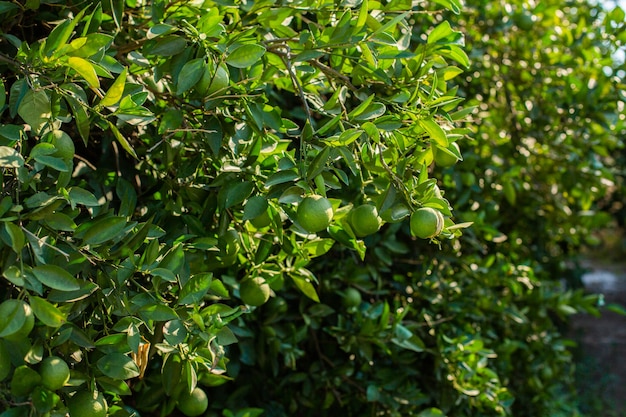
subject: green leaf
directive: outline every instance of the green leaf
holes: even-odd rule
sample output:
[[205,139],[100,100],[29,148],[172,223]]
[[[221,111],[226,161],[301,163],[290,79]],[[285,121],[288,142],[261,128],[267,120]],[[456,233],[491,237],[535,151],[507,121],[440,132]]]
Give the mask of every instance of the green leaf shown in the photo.
[[206,70],[206,63],[205,58],[197,58],[185,63],[179,74],[176,94],[181,95],[197,84],[204,74]]
[[[19,287],[24,287],[24,276],[21,270],[16,265],[11,265],[2,272],[2,276],[10,282],[15,285]],[[0,328],[2,328],[1,324]]]
[[10,124],[0,126],[0,136],[10,141],[15,142],[20,141],[24,134],[24,127],[16,125]]
[[85,10],[81,10],[75,17],[74,19],[69,19],[64,21],[55,27],[50,33],[46,39],[44,51],[44,54],[49,57],[61,47],[65,45],[70,38],[77,23],[81,20]]
[[85,58],[91,57],[97,53],[102,49],[108,46],[112,43],[114,38],[112,36],[100,33],[91,33],[85,37],[81,37],[74,40],[68,45],[74,50],[68,50],[67,55]]
[[119,236],[121,232],[125,229],[127,222],[124,217],[108,217],[97,221],[88,227],[83,236],[83,243],[86,245],[98,245],[108,241],[113,240]]
[[144,49],[144,53],[150,55],[154,55],[166,57],[176,55],[185,50],[187,44],[184,38],[176,35],[170,35],[161,37],[156,41],[148,45]]
[[425,120],[419,120],[418,122],[421,127],[430,135],[431,139],[441,146],[447,148],[449,144],[445,131],[432,119],[427,119]]
[[6,91],[4,82],[1,79],[0,82],[0,109],[3,109],[6,103]]
[[18,115],[30,126],[34,132],[39,133],[42,129],[50,120],[52,116],[52,107],[50,99],[44,90],[37,91],[29,90],[28,91],[20,102],[17,111]]
[[127,68],[124,69],[111,86],[105,95],[102,99],[99,104],[104,107],[108,106],[112,106],[118,103],[121,98],[123,94],[126,83],[127,72]]
[[48,293],[47,298],[48,301],[57,303],[66,302],[75,302],[86,298],[95,292],[99,287],[95,284],[91,282],[87,281],[82,281],[80,289],[73,291],[66,291],[52,290]]
[[237,68],[247,68],[258,62],[265,53],[266,49],[263,46],[255,44],[246,44],[238,47],[231,51],[225,60],[227,64]]
[[449,21],[445,20],[429,33],[427,40],[427,44],[432,44],[436,43],[441,40],[446,38],[451,35],[455,33],[452,29],[450,25]]
[[174,320],[179,318],[175,311],[171,308],[165,305],[161,304],[151,305],[145,306],[139,309],[138,314],[143,320],[162,321]]
[[25,244],[25,236],[21,228],[13,223],[7,222],[3,224],[2,236],[2,240],[14,250],[18,255],[21,251]]
[[19,331],[22,327],[26,319],[23,303],[6,300],[0,303],[0,316],[2,319],[0,322],[0,337],[11,335]]
[[446,417],[445,415],[440,409],[436,408],[430,408],[419,413],[416,417]]
[[330,147],[324,147],[315,157],[308,167],[307,170],[307,180],[311,180],[320,174],[326,168],[326,164],[330,154]]
[[171,270],[164,268],[156,268],[149,271],[150,275],[161,278],[162,279],[168,282],[176,282],[176,276]]
[[224,208],[229,208],[241,203],[250,196],[254,188],[254,184],[249,181],[245,181],[228,187],[224,196]]
[[298,173],[294,170],[285,170],[274,173],[270,176],[264,184],[265,188],[269,188],[275,185],[282,184],[294,181],[298,179],[299,177]]
[[15,10],[20,9],[18,5],[12,2],[6,1],[0,1],[0,14],[4,14],[13,10]]
[[69,172],[70,170],[69,166],[63,159],[51,156],[45,155],[39,155],[34,158],[36,162],[54,169],[55,170],[61,172]]
[[184,342],[188,334],[186,327],[183,321],[178,319],[174,320],[167,321],[163,326],[163,334],[166,340],[170,345],[175,346]]
[[79,100],[72,96],[64,96],[64,97],[72,111],[76,124],[79,133],[85,145],[87,145],[89,137],[91,123],[84,104]]
[[44,299],[34,296],[29,296],[29,303],[35,316],[43,323],[47,326],[54,328],[57,328],[64,324],[67,320],[66,315],[62,313],[59,309]]
[[410,330],[403,326],[398,323],[395,327],[395,337],[391,339],[393,343],[405,349],[414,351],[415,352],[423,352],[426,348],[424,343],[417,335],[413,334]]
[[116,139],[124,149],[128,153],[136,159],[138,159],[138,157],[134,150],[130,144],[117,128],[115,125],[110,122],[108,122],[109,127]]
[[289,274],[293,281],[301,292],[309,298],[314,301],[319,303],[320,301],[315,289],[311,281],[312,273],[304,268],[300,268],[297,272],[293,272]]
[[0,167],[5,168],[18,168],[24,166],[24,157],[15,149],[11,148],[7,146],[0,146]]
[[82,188],[78,187],[72,187],[68,189],[69,201],[73,208],[77,205],[83,205],[89,207],[96,207],[100,205],[97,198],[90,192]]
[[140,372],[136,363],[128,356],[121,353],[114,352],[105,355],[97,361],[97,368],[105,375],[116,380],[127,380],[139,376]]
[[161,372],[161,379],[162,383],[165,393],[169,395],[173,393],[175,389],[179,386],[182,373],[182,360],[181,356],[177,353],[172,353],[167,355],[164,361]]
[[243,220],[250,220],[262,215],[267,212],[268,206],[268,202],[266,198],[262,196],[254,196],[249,198],[244,207],[243,214]]
[[307,253],[308,253],[310,257],[316,257],[321,256],[327,253],[331,249],[335,242],[334,239],[323,238],[319,238],[305,243],[302,249]]
[[99,79],[94,66],[88,61],[82,58],[78,57],[68,57],[68,66],[75,71],[86,80],[90,87],[95,88],[99,88],[100,84]]
[[80,289],[80,285],[77,279],[64,269],[56,265],[48,264],[34,267],[32,271],[36,278],[43,284],[51,288],[63,291],[71,291]]
[[386,111],[386,107],[383,103],[377,102],[373,102],[361,113],[354,117],[355,120],[360,121],[370,120],[376,118],[380,117],[384,115]]
[[178,303],[180,305],[188,305],[199,304],[210,289],[212,280],[212,273],[203,273],[191,277],[183,287],[180,293]]
[[169,34],[176,31],[178,28],[174,26],[166,24],[157,24],[150,28],[146,36],[148,40],[149,39],[153,39],[160,36]]
[[135,210],[137,202],[137,194],[134,187],[131,184],[131,183],[123,178],[119,178],[116,185],[116,193],[121,202],[120,207],[117,213],[123,216],[132,216]]
[[367,109],[373,101],[375,97],[376,96],[372,94],[348,114],[348,119],[351,120],[355,119]]
[[[458,0],[433,0],[433,2],[442,6],[448,9],[454,13],[458,15],[460,12],[462,7],[462,3]],[[421,416],[421,415],[417,417],[427,417],[425,416]]]

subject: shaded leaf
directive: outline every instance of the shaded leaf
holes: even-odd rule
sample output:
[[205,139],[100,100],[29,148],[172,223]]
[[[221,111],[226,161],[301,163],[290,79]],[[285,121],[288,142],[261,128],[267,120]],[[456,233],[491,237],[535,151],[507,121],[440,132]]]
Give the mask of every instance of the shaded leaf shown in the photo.
[[59,309],[44,299],[34,296],[29,296],[29,303],[36,317],[47,326],[55,328],[59,327],[66,322],[67,318]]
[[234,49],[226,58],[226,63],[237,68],[244,68],[249,67],[258,62],[265,53],[266,49],[263,46],[255,44],[245,44],[247,45],[242,45]]
[[56,265],[47,264],[39,266],[33,268],[32,271],[36,278],[43,284],[51,288],[62,291],[72,291],[80,289],[80,285],[77,279],[64,269]]
[[127,355],[115,352],[107,354],[98,360],[97,365],[98,369],[105,375],[113,379],[120,380],[124,380],[136,377],[140,374],[137,364]]

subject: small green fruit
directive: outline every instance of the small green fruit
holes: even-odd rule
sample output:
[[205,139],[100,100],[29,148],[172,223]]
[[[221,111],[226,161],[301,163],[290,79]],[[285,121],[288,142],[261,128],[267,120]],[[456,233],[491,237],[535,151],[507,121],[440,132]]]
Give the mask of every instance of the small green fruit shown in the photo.
[[241,300],[246,304],[252,306],[259,306],[267,302],[270,296],[270,285],[261,277],[254,278],[248,278],[241,282],[239,291]]
[[344,291],[344,294],[342,298],[342,304],[348,308],[357,307],[362,303],[362,298],[361,294],[357,289],[350,287]]
[[108,406],[104,397],[100,392],[82,391],[77,393],[67,401],[70,417],[106,417]]
[[380,228],[382,223],[377,211],[376,207],[370,204],[364,204],[352,210],[349,215],[350,224],[354,232],[357,237],[364,237],[376,233]]
[[70,379],[70,370],[66,362],[56,356],[51,356],[44,359],[41,363],[39,372],[41,376],[43,386],[53,391],[55,391],[63,387]]
[[434,237],[440,234],[443,228],[444,222],[443,215],[439,211],[429,207],[418,208],[411,216],[410,221],[410,229],[412,234],[420,238],[427,239]]
[[436,147],[433,147],[434,159],[437,166],[444,168],[450,167],[456,164],[459,159],[453,154],[457,153],[460,154],[460,149],[457,143],[453,141],[453,143],[449,145],[448,149],[451,153],[445,151]]
[[178,399],[177,408],[185,415],[189,417],[194,417],[202,415],[208,409],[208,398],[205,392],[197,386],[190,394],[186,392],[182,393]]
[[327,228],[331,223],[333,216],[333,210],[330,201],[326,198],[319,195],[312,195],[303,199],[299,205],[297,211],[297,221],[308,233],[317,233]]

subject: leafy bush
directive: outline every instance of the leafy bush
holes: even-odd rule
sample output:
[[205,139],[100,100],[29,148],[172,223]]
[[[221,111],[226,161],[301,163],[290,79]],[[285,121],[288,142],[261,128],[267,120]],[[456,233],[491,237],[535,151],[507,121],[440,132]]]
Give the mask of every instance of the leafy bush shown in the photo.
[[[128,415],[130,405],[144,413],[172,414],[179,397],[201,385],[212,388],[236,377],[238,362],[231,363],[231,351],[248,347],[244,323],[256,320],[253,306],[242,306],[240,289],[244,282],[268,286],[277,293],[294,288],[313,301],[318,301],[317,278],[307,266],[339,244],[363,260],[366,248],[347,222],[352,205],[372,202],[387,222],[399,222],[420,206],[430,206],[450,217],[451,209],[428,172],[434,146],[446,147],[467,132],[454,124],[465,117],[454,89],[448,89],[448,81],[461,72],[453,63],[469,64],[459,42],[462,36],[443,21],[422,38],[410,29],[416,18],[431,19],[425,10],[414,10],[404,1],[335,7],[333,3],[300,2],[297,7],[263,2],[239,4],[225,2],[183,3],[156,1],[147,5],[116,1],[63,7],[50,3],[3,4],[3,118],[0,162],[3,168],[2,249],[3,278],[9,299],[4,302],[3,344],[12,355],[2,402],[10,416],[36,414],[94,407],[101,413],[105,400],[112,415]],[[297,205],[312,193],[327,196],[334,212],[331,226],[311,235],[298,222]],[[66,387],[53,390],[38,384],[38,364],[54,353],[70,364],[71,378]],[[441,238],[460,235],[459,228],[448,218]],[[17,390],[21,373],[32,376],[29,383]],[[22,323],[34,317],[34,328],[21,332]],[[296,364],[297,350],[286,356],[288,365]],[[281,304],[276,294],[268,306]],[[456,2],[443,3],[458,12]],[[252,303],[263,304],[264,295]]]
[[[439,0],[414,6],[410,1],[282,2],[138,2],[129,0],[61,6],[53,2],[0,3],[2,22],[0,160],[3,170],[0,241],[4,296],[0,329],[0,360],[1,417],[75,413],[88,408],[114,416],[161,415],[284,416],[288,415],[497,416],[573,415],[570,345],[560,334],[560,326],[575,310],[595,311],[596,297],[563,289],[559,280],[567,254],[604,216],[591,212],[611,176],[610,153],[618,146],[624,120],[613,118],[624,104],[614,79],[603,70],[606,49],[621,42],[607,29],[619,24],[619,12],[606,15],[580,1],[562,10],[546,1],[529,12],[513,1],[503,6],[480,1],[463,9],[456,0]],[[408,216],[422,206],[437,210],[445,218],[441,232],[429,240],[413,237]],[[54,355],[69,364],[70,380],[60,388],[41,383],[42,364]],[[300,203],[314,194],[318,213],[312,226]],[[585,74],[574,73],[585,59],[600,63]],[[363,205],[367,205],[367,227],[358,223]],[[520,33],[531,22],[537,30]],[[579,23],[574,34],[568,22]]]

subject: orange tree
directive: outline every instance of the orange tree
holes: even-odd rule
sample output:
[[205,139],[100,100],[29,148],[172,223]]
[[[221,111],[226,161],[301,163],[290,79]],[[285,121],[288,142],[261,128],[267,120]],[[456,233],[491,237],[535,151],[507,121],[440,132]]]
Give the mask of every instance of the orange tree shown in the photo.
[[603,216],[592,211],[611,177],[611,157],[623,128],[623,99],[609,53],[622,42],[614,33],[624,19],[577,0],[562,9],[550,1],[532,7],[523,2],[460,4],[457,0],[412,1],[125,1],[65,3],[32,1],[0,3],[2,38],[0,45],[1,94],[0,163],[3,170],[0,236],[0,417],[59,415],[163,416],[174,415],[272,416],[367,415],[420,416],[577,415],[571,395],[571,354],[558,326],[570,312],[593,311],[597,298],[559,286],[565,256]]
[[[3,174],[0,207],[0,262],[2,268],[0,408],[4,417],[42,415],[137,415],[204,414],[208,406],[226,415],[258,415],[274,406],[292,415],[347,408],[353,413],[401,410],[439,416],[440,411],[410,384],[406,388],[351,381],[352,359],[342,344],[311,359],[309,375],[300,372],[301,343],[316,344],[315,323],[334,310],[320,299],[332,287],[333,277],[312,271],[313,259],[339,260],[334,253],[363,261],[368,250],[363,238],[386,222],[399,227],[420,207],[433,208],[442,221],[432,241],[457,238],[466,224],[454,224],[451,207],[430,171],[435,151],[461,157],[453,143],[468,133],[459,123],[470,113],[462,109],[453,80],[469,64],[461,33],[440,17],[446,9],[459,13],[458,1],[438,1],[414,7],[409,1],[190,2],[120,0],[58,3],[53,1],[1,2],[0,87],[0,164]],[[427,348],[402,321],[401,306],[386,302],[371,308],[381,336],[365,349],[397,345],[406,358]],[[279,385],[262,388],[279,373],[295,393],[285,389],[280,400],[253,399],[254,395],[281,389]],[[339,326],[338,337],[357,337],[359,333]],[[245,372],[269,373],[260,385]],[[371,205],[366,216],[350,212],[363,204]],[[344,304],[356,311],[360,293]],[[328,371],[307,388],[306,379]],[[53,356],[58,372],[46,365]]]

